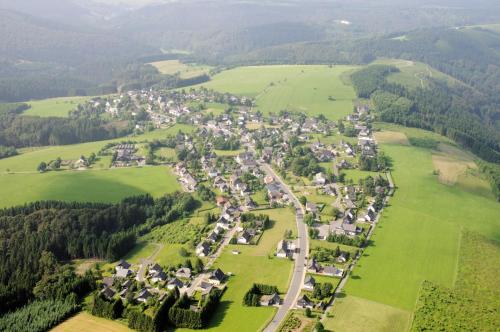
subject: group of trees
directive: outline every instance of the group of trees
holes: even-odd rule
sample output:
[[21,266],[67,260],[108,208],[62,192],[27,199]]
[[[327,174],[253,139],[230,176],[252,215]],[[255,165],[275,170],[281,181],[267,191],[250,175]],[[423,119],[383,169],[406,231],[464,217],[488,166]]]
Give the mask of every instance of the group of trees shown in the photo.
[[[188,214],[198,205],[190,195],[183,193],[177,193],[154,199],[148,195],[127,198],[116,204],[84,203],[70,203],[55,201],[37,202],[0,211],[0,241],[3,245],[0,251],[0,312],[4,312],[22,305],[33,296],[33,292],[42,294],[46,290],[56,294],[65,288],[74,288],[74,292],[86,287],[84,281],[78,281],[70,272],[63,269],[51,268],[47,274],[43,267],[47,261],[63,261],[80,258],[97,258],[115,260],[127,253],[135,244],[136,236],[149,232],[153,227],[168,223]],[[44,252],[49,253],[48,259]]]
[[330,283],[316,283],[313,288],[312,297],[319,300],[322,300],[332,295],[333,287],[334,286]]
[[254,283],[250,289],[245,293],[243,300],[243,304],[246,306],[260,306],[260,299],[262,295],[271,295],[279,292],[276,286],[267,285]]
[[75,313],[79,308],[77,298],[74,294],[62,299],[56,299],[36,300],[20,309],[4,315],[0,317],[0,331],[24,332],[22,331],[42,332],[47,331]]
[[378,152],[375,157],[371,157],[362,155],[360,156],[358,161],[359,169],[365,171],[378,171],[385,170],[389,167],[390,163],[390,161],[388,157],[382,152]]
[[338,245],[335,249],[331,249],[320,247],[316,248],[311,251],[311,258],[313,258],[318,262],[327,262],[334,263],[336,259],[337,258],[341,255],[345,255],[344,256],[348,261],[350,257],[350,252],[346,251],[342,251]]
[[227,138],[220,136],[216,137],[214,137],[212,141],[214,149],[221,150],[236,150],[240,149],[240,138],[236,136],[232,136]]
[[1,159],[17,155],[18,154],[17,150],[13,147],[8,147],[0,145],[0,159]]
[[185,328],[200,329],[205,327],[219,304],[222,295],[222,291],[218,289],[213,289],[210,293],[202,298],[197,305],[198,309],[197,311],[191,310],[191,301],[185,293],[181,296],[169,310],[168,315],[169,322],[175,327],[180,328]]
[[212,202],[215,200],[216,196],[215,194],[210,188],[203,184],[199,184],[196,190],[196,193],[197,191],[199,197],[204,201],[207,201]]
[[110,319],[116,319],[121,317],[124,307],[121,299],[116,299],[109,301],[100,294],[94,296],[91,311],[93,315]]
[[358,247],[361,247],[365,245],[366,240],[364,235],[351,237],[348,236],[343,234],[336,234],[332,232],[327,236],[326,240],[329,242],[339,243],[341,244]]

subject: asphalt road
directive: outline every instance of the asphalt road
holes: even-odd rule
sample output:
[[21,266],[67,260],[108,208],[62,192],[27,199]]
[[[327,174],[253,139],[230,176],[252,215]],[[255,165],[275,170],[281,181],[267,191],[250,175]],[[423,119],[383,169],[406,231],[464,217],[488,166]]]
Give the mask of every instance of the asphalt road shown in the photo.
[[282,304],[279,308],[276,314],[272,320],[264,330],[264,332],[269,332],[276,331],[286,316],[289,310],[293,308],[300,294],[305,276],[306,268],[306,255],[308,252],[308,238],[307,227],[303,221],[304,213],[303,207],[290,189],[276,173],[272,169],[268,164],[262,164],[261,168],[266,174],[274,177],[275,181],[279,183],[282,189],[290,198],[296,209],[296,220],[298,232],[298,245],[300,251],[295,260],[294,270],[292,275],[292,279],[287,293]]

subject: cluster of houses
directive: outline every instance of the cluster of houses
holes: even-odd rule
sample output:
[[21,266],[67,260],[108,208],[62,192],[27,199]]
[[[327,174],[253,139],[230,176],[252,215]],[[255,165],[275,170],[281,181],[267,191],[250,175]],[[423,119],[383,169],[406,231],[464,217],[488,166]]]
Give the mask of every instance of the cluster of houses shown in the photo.
[[119,144],[114,147],[115,155],[113,159],[113,167],[118,167],[139,166],[143,166],[146,164],[146,160],[144,156],[139,156],[135,155],[137,150],[134,144]]
[[[159,264],[155,263],[151,264],[147,268],[146,278],[140,275],[140,272],[136,273],[132,270],[132,265],[122,259],[115,267],[115,273],[108,277],[103,278],[102,283],[102,288],[100,292],[104,297],[110,300],[117,297],[123,300],[132,301],[133,304],[147,303],[150,298],[157,298],[160,302],[166,294],[166,290],[178,289],[180,293],[189,293],[193,291],[199,291],[203,297],[208,294],[215,288],[220,288],[225,282],[227,277],[222,270],[218,269],[208,272],[201,273],[197,275],[189,267],[181,267],[174,271],[165,271]],[[138,288],[139,283],[136,282],[141,282],[143,288]],[[195,281],[196,287],[191,287]]]
[[189,192],[193,192],[197,189],[198,182],[188,170],[183,162],[181,162],[177,164],[175,169],[176,173],[179,177],[178,179],[181,184],[185,190],[185,191]]

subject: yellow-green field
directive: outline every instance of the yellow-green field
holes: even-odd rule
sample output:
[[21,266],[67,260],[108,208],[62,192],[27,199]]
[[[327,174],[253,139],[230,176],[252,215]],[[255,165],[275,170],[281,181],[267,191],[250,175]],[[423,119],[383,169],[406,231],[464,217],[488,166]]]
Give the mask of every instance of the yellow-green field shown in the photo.
[[214,76],[211,81],[201,85],[223,92],[227,92],[256,98],[257,106],[263,113],[278,112],[285,109],[304,112],[313,116],[323,114],[331,119],[340,119],[351,113],[353,105],[352,101],[356,98],[352,86],[346,84],[342,79],[342,75],[356,68],[349,66],[295,65],[278,65],[276,66],[258,66],[240,67],[222,72]]
[[178,60],[167,60],[150,63],[155,67],[163,74],[168,74],[170,75],[179,74],[181,79],[186,79],[202,75],[208,73],[212,67],[203,65],[185,64]]
[[373,331],[398,332],[407,330],[410,324],[411,314],[409,311],[403,310],[393,307],[353,296],[339,297],[336,301],[333,316],[326,320],[325,328],[330,331],[346,332],[344,331],[356,332]]
[[75,110],[78,104],[83,103],[90,99],[92,97],[61,97],[27,102],[31,107],[22,114],[27,115],[45,117],[67,117],[70,111]]
[[126,325],[118,322],[109,320],[102,318],[96,317],[86,312],[81,312],[62,323],[51,330],[53,332],[76,332],[74,331],[83,332],[132,332],[133,330],[129,329]]

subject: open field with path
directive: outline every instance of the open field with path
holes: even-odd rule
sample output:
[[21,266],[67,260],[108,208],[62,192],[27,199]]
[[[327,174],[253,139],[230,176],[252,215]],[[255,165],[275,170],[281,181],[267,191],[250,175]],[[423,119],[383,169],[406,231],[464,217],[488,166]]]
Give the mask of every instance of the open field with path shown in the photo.
[[241,67],[221,72],[213,77],[211,81],[201,85],[223,92],[228,92],[256,98],[257,108],[265,114],[272,112],[278,112],[285,109],[304,112],[312,116],[323,114],[331,119],[340,119],[352,112],[352,101],[356,98],[352,86],[346,84],[342,79],[343,74],[356,68],[352,66],[335,66],[331,67],[318,65],[281,65],[277,66],[257,66]]

